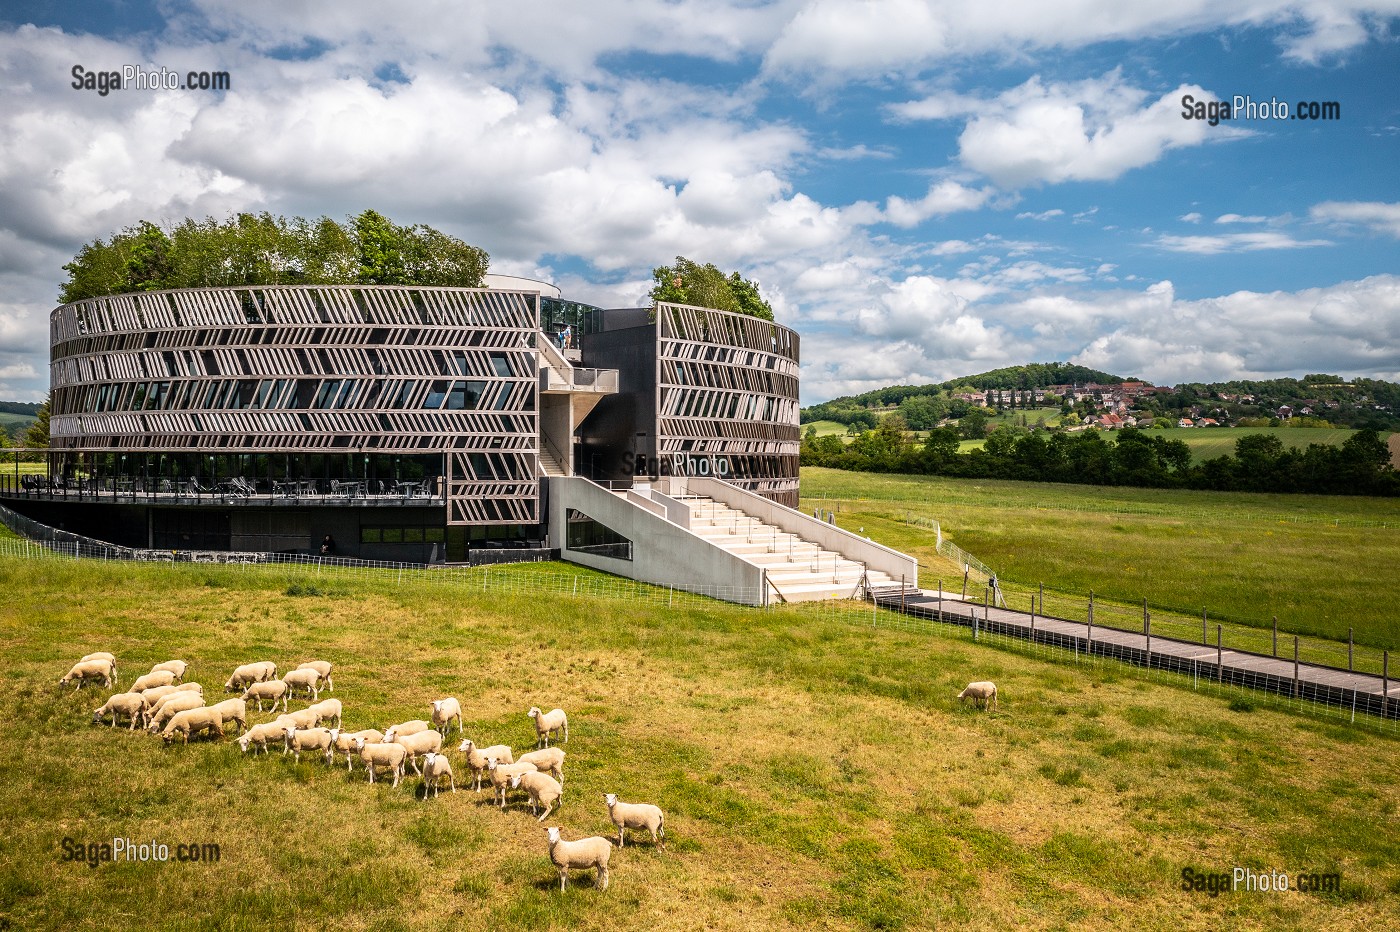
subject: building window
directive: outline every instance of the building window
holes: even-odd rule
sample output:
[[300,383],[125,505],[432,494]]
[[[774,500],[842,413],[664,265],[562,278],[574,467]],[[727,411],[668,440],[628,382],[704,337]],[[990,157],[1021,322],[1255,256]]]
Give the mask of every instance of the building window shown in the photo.
[[633,560],[632,551],[632,541],[628,539],[576,509],[569,509],[567,517],[566,545],[569,550],[629,561]]

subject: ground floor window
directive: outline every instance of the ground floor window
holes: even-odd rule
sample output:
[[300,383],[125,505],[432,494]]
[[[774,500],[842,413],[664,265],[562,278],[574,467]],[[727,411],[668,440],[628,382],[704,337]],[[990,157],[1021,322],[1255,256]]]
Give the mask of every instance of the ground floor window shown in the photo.
[[631,561],[633,559],[632,541],[576,509],[569,509],[567,517],[567,537],[566,546],[570,550]]

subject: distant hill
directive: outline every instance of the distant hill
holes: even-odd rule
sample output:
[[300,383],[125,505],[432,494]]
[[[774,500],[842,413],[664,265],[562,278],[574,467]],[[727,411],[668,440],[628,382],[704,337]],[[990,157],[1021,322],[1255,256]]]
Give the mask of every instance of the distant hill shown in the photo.
[[0,413],[5,413],[23,415],[33,418],[37,416],[42,405],[39,403],[31,403],[7,401],[0,401]]

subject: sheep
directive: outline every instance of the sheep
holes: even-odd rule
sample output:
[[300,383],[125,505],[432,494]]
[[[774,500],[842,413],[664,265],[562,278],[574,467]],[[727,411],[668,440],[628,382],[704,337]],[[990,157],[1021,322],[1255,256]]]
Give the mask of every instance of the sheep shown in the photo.
[[658,834],[660,839],[659,845],[663,848],[665,835],[663,811],[655,805],[640,803],[621,803],[615,794],[609,793],[604,796],[611,821],[618,827],[619,847],[625,847],[625,829],[629,828],[650,830],[654,844],[658,844]]
[[424,762],[422,772],[424,783],[423,801],[426,802],[430,789],[435,799],[438,795],[440,787],[440,778],[444,775],[448,776],[451,792],[455,794],[455,778],[447,755],[433,752],[429,752],[424,757]]
[[[317,715],[309,709],[304,709],[294,713],[286,713],[277,717],[276,722],[279,726],[295,725],[298,729],[309,729],[317,726]],[[284,746],[284,755],[286,750]]]
[[254,682],[266,682],[275,678],[277,666],[273,661],[263,661],[240,665],[235,669],[225,685],[225,692],[233,692]]
[[232,721],[237,723],[240,732],[248,730],[246,701],[240,698],[229,698],[214,704],[211,708],[219,712],[225,723]]
[[384,734],[374,729],[369,729],[354,733],[343,733],[340,728],[331,728],[335,750],[345,755],[348,770],[353,771],[354,742],[356,738],[362,738],[368,743],[383,743]]
[[606,890],[609,882],[608,866],[612,845],[608,839],[596,836],[570,842],[561,840],[559,827],[548,827],[547,832],[549,856],[552,863],[558,868],[562,892],[566,888],[567,872],[571,869],[596,869],[597,873],[595,884],[600,890]]
[[323,728],[300,728],[293,724],[286,724],[284,728],[285,748],[295,753],[295,760],[299,763],[301,750],[315,750],[321,752],[329,764],[333,755],[333,745],[330,730]]
[[110,713],[112,717],[111,727],[116,728],[118,721],[119,715],[126,714],[130,719],[129,731],[134,729],[138,720],[144,720],[144,700],[142,694],[127,692],[112,695],[103,706],[94,711],[92,721],[93,725],[100,724],[105,715]]
[[289,691],[286,683],[281,680],[250,682],[243,692],[242,697],[245,701],[250,699],[256,702],[259,712],[263,711],[262,703],[264,699],[270,699],[272,703],[272,711],[276,711],[278,701],[282,703],[283,711],[287,712],[287,698]]
[[544,715],[538,707],[532,707],[527,714],[534,721],[537,733],[537,747],[548,746],[551,733],[562,729],[565,743],[568,741],[568,726],[567,717],[564,711],[557,708]]
[[562,786],[547,774],[529,771],[514,775],[511,779],[511,787],[516,788],[524,787],[530,799],[532,815],[537,811],[537,805],[543,806],[543,811],[538,817],[537,821],[543,822],[562,795]]
[[539,771],[549,773],[562,785],[563,777],[562,769],[566,752],[556,747],[550,747],[526,753],[519,758],[519,762],[528,762],[534,764]]
[[457,719],[459,735],[463,732],[461,707],[457,699],[450,697],[432,701],[432,707],[431,720],[433,725],[438,728],[445,737],[450,729],[450,724],[453,718]]
[[161,735],[162,739],[168,744],[172,742],[176,734],[181,735],[184,744],[188,744],[190,736],[204,730],[209,730],[219,737],[223,736],[221,716],[211,707],[201,707],[176,713],[170,720]]
[[393,742],[397,737],[416,734],[428,730],[432,727],[428,722],[421,720],[410,720],[390,727],[385,733],[385,743]]
[[174,674],[174,682],[181,682],[188,667],[188,663],[183,660],[170,660],[153,665],[150,672],[155,673],[163,670],[168,671]]
[[149,730],[154,734],[159,734],[172,717],[180,712],[198,708],[205,705],[202,695],[187,691],[169,694],[150,708],[146,715]]
[[[438,753],[442,751],[442,737],[437,731],[427,731],[408,735],[396,735],[391,742],[403,745],[408,753],[408,759],[416,774],[420,772],[417,762],[417,758],[429,752]],[[386,732],[386,743],[389,742]]]
[[392,743],[369,743],[362,737],[356,737],[354,744],[357,752],[366,766],[369,774],[369,783],[374,783],[375,766],[389,767],[394,775],[393,787],[397,787],[403,775],[404,763],[407,752],[403,745]]
[[275,722],[256,724],[250,727],[238,740],[241,749],[246,754],[251,746],[255,746],[265,754],[267,753],[267,741],[281,738],[285,741],[284,730],[284,724],[280,721]]
[[112,678],[114,682],[118,680],[115,656],[109,652],[101,651],[88,654],[80,658],[79,662],[84,662],[94,660],[106,660],[110,662],[112,666]]
[[333,720],[334,718],[337,728],[342,724],[342,704],[341,700],[333,698],[321,701],[308,707],[308,711],[313,711],[316,715],[318,723]]
[[519,773],[536,771],[535,765],[527,763],[502,764],[493,757],[488,757],[487,768],[489,774],[494,796],[499,802],[501,809],[506,809],[506,794],[512,778]]
[[194,692],[202,695],[203,691],[202,686],[195,682],[155,687],[145,690],[141,694],[148,709],[152,708],[161,698],[176,692]]
[[175,675],[167,670],[160,670],[140,676],[131,686],[129,691],[136,692],[141,692],[146,689],[174,684]]
[[467,762],[475,777],[475,784],[476,792],[480,793],[482,773],[486,770],[488,758],[494,757],[500,762],[509,764],[514,762],[511,747],[503,745],[497,745],[485,748],[478,748],[470,738],[462,741],[459,750],[465,754]]
[[958,694],[957,698],[965,702],[968,698],[974,699],[975,706],[989,710],[997,707],[997,688],[995,684],[989,681],[980,681],[971,683]]
[[295,694],[296,690],[304,688],[309,696],[313,701],[319,698],[319,691],[318,686],[321,674],[315,669],[308,668],[290,671],[283,676],[282,680],[287,686],[290,694]]
[[331,692],[334,689],[331,675],[333,667],[330,662],[318,660],[313,660],[299,664],[297,669],[315,669],[319,674],[321,679],[325,681],[327,687]]
[[[59,686],[66,685],[69,681],[77,680],[76,690],[81,689],[86,679],[102,679],[104,687],[110,686],[114,675],[114,667],[111,661],[103,659],[96,659],[77,662],[59,681]],[[140,692],[134,686],[132,692]]]

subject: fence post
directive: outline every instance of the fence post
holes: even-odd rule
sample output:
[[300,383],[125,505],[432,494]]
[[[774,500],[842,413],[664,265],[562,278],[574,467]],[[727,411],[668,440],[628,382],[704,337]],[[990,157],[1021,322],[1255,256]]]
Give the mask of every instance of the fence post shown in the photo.
[[965,602],[967,595],[967,589],[970,565],[965,563],[962,591],[962,598]]
[[1222,637],[1222,627],[1218,622],[1217,627],[1217,683],[1223,682],[1223,660]]
[[[1354,661],[1354,647],[1353,628],[1349,627],[1348,632],[1348,672],[1354,672],[1353,659]],[[1353,715],[1354,717],[1354,708]]]
[[1297,698],[1299,691],[1299,661],[1298,657],[1299,651],[1299,637],[1295,635],[1293,639],[1293,664],[1294,668],[1293,685],[1293,696]]
[[1277,626],[1277,616],[1275,615],[1272,619],[1272,649],[1273,657],[1277,658],[1278,655],[1277,650],[1278,633]]

